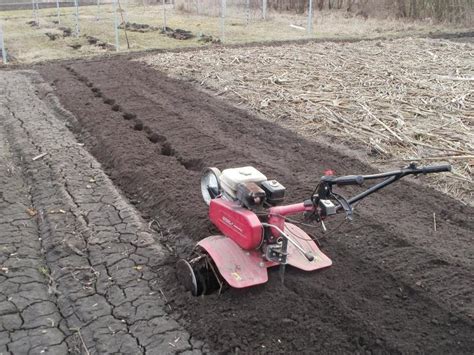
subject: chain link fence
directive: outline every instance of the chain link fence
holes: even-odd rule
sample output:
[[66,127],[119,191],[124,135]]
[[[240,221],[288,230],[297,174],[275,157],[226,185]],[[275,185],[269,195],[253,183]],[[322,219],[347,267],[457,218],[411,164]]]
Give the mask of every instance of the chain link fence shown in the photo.
[[[290,41],[319,37],[344,39],[377,37],[386,32],[403,34],[408,30],[432,30],[432,24],[418,24],[368,18],[363,13],[341,9],[331,11],[327,9],[325,3],[318,0],[275,1],[271,0],[76,0],[65,1],[53,0],[42,2],[38,0],[12,2],[0,0],[0,42],[3,62],[35,62],[44,60],[91,56],[106,52],[125,51],[138,51],[152,49],[171,49],[197,46],[227,44],[240,44],[269,41]],[[341,0],[337,5],[346,4]]]
[[[78,0],[66,2],[55,1],[43,2],[32,0],[31,2],[5,3],[0,15],[6,47],[11,47],[12,59],[29,62],[33,62],[43,59],[62,58],[91,55],[105,51],[140,50],[159,48],[176,48],[220,43],[233,44],[263,41],[304,39],[312,36],[312,21],[307,21],[308,15],[288,13],[275,16],[269,11],[266,0],[177,0],[176,3],[169,0],[147,1],[111,0],[105,2],[101,0],[83,3]],[[6,52],[6,48],[2,48],[2,53]]]

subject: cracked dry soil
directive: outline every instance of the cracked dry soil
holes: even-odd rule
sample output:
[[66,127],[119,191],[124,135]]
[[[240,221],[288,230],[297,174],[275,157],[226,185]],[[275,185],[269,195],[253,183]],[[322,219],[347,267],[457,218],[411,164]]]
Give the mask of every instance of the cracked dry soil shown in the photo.
[[[0,354],[82,354],[122,353],[127,354],[152,353],[199,353],[198,348],[193,346],[188,332],[168,315],[169,309],[161,292],[160,279],[156,272],[157,267],[166,261],[167,253],[154,240],[153,233],[136,212],[115,188],[98,163],[77,141],[65,125],[67,112],[59,106],[37,73],[24,71],[20,72],[0,72],[0,155],[2,188],[0,194]],[[47,154],[34,162],[33,157],[40,157],[43,152]]]
[[[33,73],[1,73],[17,87],[3,86],[2,100],[9,101],[0,115],[6,119],[2,157],[22,167],[9,190],[26,200],[17,207],[20,218],[31,224],[38,263],[46,264],[47,276],[36,285],[52,307],[41,314],[57,314],[55,325],[46,323],[36,328],[58,335],[40,339],[45,343],[79,352],[84,344],[93,353],[116,352],[131,353],[150,352],[339,353],[343,352],[374,353],[472,353],[474,348],[472,287],[473,261],[473,209],[411,181],[403,181],[358,205],[355,221],[327,237],[319,236],[324,250],[334,261],[332,268],[311,274],[289,269],[283,287],[273,271],[268,284],[244,290],[228,290],[222,294],[197,299],[184,292],[175,280],[173,264],[177,257],[186,257],[196,241],[215,231],[206,218],[207,209],[200,196],[199,179],[202,166],[227,167],[250,164],[287,186],[288,203],[308,197],[325,168],[335,169],[338,174],[371,172],[370,167],[331,148],[311,142],[195,89],[191,84],[174,80],[139,63],[122,58],[48,64],[36,68],[45,82]],[[24,332],[22,321],[3,333],[4,351],[11,351],[15,332]],[[19,213],[28,206],[39,212],[33,219]],[[46,150],[51,154],[33,163],[30,158]],[[11,196],[2,200],[6,207],[21,200]],[[111,180],[135,207],[131,208],[114,188]],[[85,145],[87,152],[75,141],[65,123]],[[22,308],[12,304],[11,313],[23,317]],[[9,226],[16,218],[2,215],[2,222]],[[437,232],[432,229],[433,212],[438,218]],[[1,274],[3,283],[14,277]],[[9,246],[9,237],[0,239]]]

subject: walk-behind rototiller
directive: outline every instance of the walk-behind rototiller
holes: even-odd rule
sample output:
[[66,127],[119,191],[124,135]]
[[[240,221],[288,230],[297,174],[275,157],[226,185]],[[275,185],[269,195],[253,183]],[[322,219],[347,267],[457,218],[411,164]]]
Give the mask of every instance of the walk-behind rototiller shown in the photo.
[[[208,237],[197,243],[193,257],[189,260],[179,260],[177,264],[177,277],[194,296],[210,293],[221,289],[226,284],[238,289],[265,283],[268,279],[267,268],[279,265],[282,282],[286,264],[307,271],[313,271],[331,266],[332,262],[318,247],[317,240],[295,225],[298,221],[290,220],[289,216],[303,213],[306,223],[319,223],[325,231],[324,221],[329,217],[344,212],[347,219],[352,220],[353,205],[357,202],[407,175],[413,175],[451,171],[450,165],[431,166],[419,168],[413,164],[400,170],[370,175],[354,175],[335,177],[330,170],[323,175],[310,197],[303,202],[289,205],[281,205],[285,195],[285,187],[275,180],[267,180],[266,176],[253,167],[227,169],[221,172],[216,168],[208,168],[204,170],[201,180],[201,189],[204,200],[209,206],[209,216],[212,223],[219,229],[222,234]],[[332,190],[334,186],[340,187],[348,185],[362,185],[365,180],[384,179],[348,200]]]

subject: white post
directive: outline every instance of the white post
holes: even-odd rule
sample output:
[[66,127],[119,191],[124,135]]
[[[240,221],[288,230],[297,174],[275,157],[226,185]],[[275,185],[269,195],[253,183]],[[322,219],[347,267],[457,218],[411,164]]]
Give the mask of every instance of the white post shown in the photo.
[[7,64],[7,55],[4,42],[4,37],[3,32],[2,25],[0,22],[0,45],[2,52],[2,54],[3,64]]
[[250,20],[250,0],[246,0],[246,24],[248,27]]
[[79,15],[79,0],[74,0],[75,10],[75,18],[76,22],[75,31],[75,36],[78,37],[79,37],[80,33]]
[[119,36],[118,27],[117,8],[117,0],[113,0],[114,21],[115,39],[115,43],[116,51],[119,51]]
[[34,19],[36,24],[37,25],[39,26],[38,9],[38,7],[37,0],[32,0],[33,14]]
[[311,35],[313,31],[313,13],[312,0],[309,0],[308,18],[307,31],[309,35]]
[[39,4],[38,0],[35,1],[36,5],[36,9],[37,23],[39,27]]
[[128,22],[128,0],[125,0],[125,6],[123,19],[124,25],[125,27]]
[[267,12],[267,0],[263,0],[262,7],[262,16],[263,20],[266,20]]
[[224,42],[225,40],[225,24],[226,6],[226,0],[221,0],[221,19],[220,23],[221,27],[221,42]]
[[97,11],[96,20],[99,21],[100,19],[100,0],[97,0]]
[[166,31],[167,26],[166,9],[166,4],[165,0],[163,0],[163,31]]
[[60,25],[60,9],[59,0],[56,0],[57,17],[58,25]]

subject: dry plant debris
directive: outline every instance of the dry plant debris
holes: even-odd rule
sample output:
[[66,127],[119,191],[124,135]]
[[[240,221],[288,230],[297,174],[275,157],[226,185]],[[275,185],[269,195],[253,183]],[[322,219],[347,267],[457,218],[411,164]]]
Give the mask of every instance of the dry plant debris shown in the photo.
[[214,48],[193,52],[156,54],[139,59],[176,77],[194,80],[204,87],[262,114],[265,119],[275,121],[308,137],[324,134],[337,137],[339,141],[366,147],[368,160],[381,168],[396,167],[415,161],[422,163],[450,162],[454,166],[453,174],[442,174],[429,178],[429,183],[436,188],[467,203],[473,203],[474,131],[474,44],[442,40],[406,38],[388,41],[369,41],[350,43],[314,43],[279,46],[240,48]]

